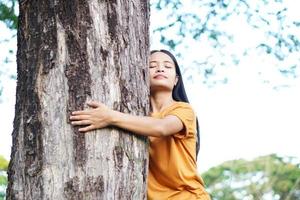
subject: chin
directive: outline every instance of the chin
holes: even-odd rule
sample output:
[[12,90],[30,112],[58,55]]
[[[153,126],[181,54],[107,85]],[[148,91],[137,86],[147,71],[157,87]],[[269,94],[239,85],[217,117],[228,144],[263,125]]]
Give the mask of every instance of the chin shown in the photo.
[[173,87],[170,86],[165,84],[152,84],[150,87],[150,91],[153,92],[164,91],[168,91],[172,92],[173,88]]

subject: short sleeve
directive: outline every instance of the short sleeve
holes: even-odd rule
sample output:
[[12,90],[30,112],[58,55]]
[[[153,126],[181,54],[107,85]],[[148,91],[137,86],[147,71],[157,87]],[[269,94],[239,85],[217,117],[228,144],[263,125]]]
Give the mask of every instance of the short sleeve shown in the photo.
[[189,135],[190,134],[194,134],[195,132],[195,114],[191,106],[187,103],[181,103],[177,105],[168,112],[167,111],[166,116],[169,115],[173,115],[179,118],[182,122],[184,127],[183,130],[178,133],[173,135],[175,137],[180,139],[185,137]]

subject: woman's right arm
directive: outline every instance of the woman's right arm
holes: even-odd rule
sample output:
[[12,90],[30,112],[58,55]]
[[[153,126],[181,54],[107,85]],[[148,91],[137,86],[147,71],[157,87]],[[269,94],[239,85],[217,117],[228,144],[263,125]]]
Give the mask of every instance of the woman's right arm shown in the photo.
[[133,132],[140,135],[149,136],[159,137],[171,135],[179,132],[179,131],[183,129],[183,125],[181,121],[178,117],[172,115],[166,116],[167,117],[161,119],[152,117],[142,116],[136,116],[119,112],[117,111],[113,111],[112,119],[110,124]]
[[113,110],[101,103],[91,102],[87,104],[94,109],[87,109],[89,110],[77,111],[73,112],[70,118],[72,125],[80,125],[86,127],[79,128],[79,132],[86,132],[100,128],[106,127],[110,125],[125,129],[140,135],[149,136],[159,137],[171,135],[177,133],[183,129],[183,124],[179,118],[173,115],[169,115],[161,119],[156,118],[152,117],[142,116],[136,116],[128,114]]

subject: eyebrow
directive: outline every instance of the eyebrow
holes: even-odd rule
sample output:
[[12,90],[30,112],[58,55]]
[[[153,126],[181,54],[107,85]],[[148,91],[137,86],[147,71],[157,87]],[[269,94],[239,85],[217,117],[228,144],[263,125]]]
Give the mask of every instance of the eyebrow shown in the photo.
[[[163,61],[164,63],[168,63],[173,64],[172,62],[168,61]],[[150,63],[154,62],[157,63],[159,61],[150,61]]]

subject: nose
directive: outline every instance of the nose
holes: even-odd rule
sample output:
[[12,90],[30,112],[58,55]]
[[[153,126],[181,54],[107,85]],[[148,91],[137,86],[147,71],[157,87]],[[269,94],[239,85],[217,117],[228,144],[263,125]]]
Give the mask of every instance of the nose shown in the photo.
[[158,65],[157,69],[156,67],[156,72],[164,72],[164,69],[162,65]]

